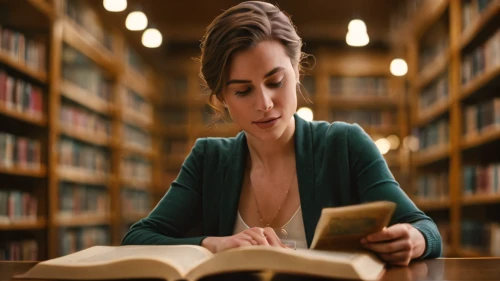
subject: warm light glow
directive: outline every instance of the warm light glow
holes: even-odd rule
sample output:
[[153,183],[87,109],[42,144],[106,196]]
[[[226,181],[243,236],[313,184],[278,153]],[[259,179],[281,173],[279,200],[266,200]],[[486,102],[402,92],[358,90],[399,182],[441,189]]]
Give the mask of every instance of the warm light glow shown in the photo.
[[367,33],[361,33],[353,32],[349,31],[346,36],[346,41],[348,45],[356,47],[364,46],[368,44],[369,42],[369,37]]
[[389,151],[391,146],[389,141],[387,139],[383,138],[380,139],[375,142],[375,143],[381,154],[385,154]]
[[395,76],[403,76],[407,73],[408,69],[408,66],[404,59],[399,58],[395,58],[397,59],[393,59],[390,65],[390,72]]
[[387,137],[388,142],[389,140],[390,145],[390,149],[394,150],[398,148],[400,144],[400,140],[398,136],[394,135],[391,135]]
[[348,30],[349,32],[362,33],[367,33],[367,29],[366,25],[363,20],[357,19],[353,19],[355,20],[351,20],[348,26]]
[[162,43],[162,35],[158,30],[153,28],[146,29],[142,36],[142,44],[146,47],[151,48],[155,48],[159,47]]
[[143,12],[138,11],[134,11],[134,12],[129,13],[129,15],[127,16],[125,24],[127,28],[128,29],[132,31],[138,31],[143,30],[147,27],[148,23],[148,20],[146,16]]
[[403,148],[408,149],[411,151],[415,152],[419,150],[419,140],[417,137],[413,136],[408,136],[403,139]]
[[119,12],[124,11],[127,7],[127,0],[103,0],[103,5],[106,10],[112,12]]
[[297,114],[302,118],[307,121],[312,121],[313,119],[313,112],[310,108],[306,107],[302,107],[298,109]]

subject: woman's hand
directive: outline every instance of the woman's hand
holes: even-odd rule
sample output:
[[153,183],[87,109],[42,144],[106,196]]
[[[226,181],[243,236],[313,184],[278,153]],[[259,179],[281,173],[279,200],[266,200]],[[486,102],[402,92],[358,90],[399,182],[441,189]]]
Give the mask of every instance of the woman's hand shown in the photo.
[[244,246],[257,245],[263,245],[279,247],[286,248],[286,247],[281,241],[278,237],[273,229],[269,227],[263,228],[257,227],[253,227],[255,228],[250,228],[241,232],[231,236],[221,237],[208,237],[203,240],[201,245],[209,250],[214,253],[217,253],[228,249],[240,247]]
[[420,257],[424,253],[426,246],[425,238],[419,231],[411,225],[406,223],[404,224],[396,224],[376,233],[369,235],[361,240],[364,247],[377,253],[384,260],[389,263],[394,265],[407,266],[412,259]]

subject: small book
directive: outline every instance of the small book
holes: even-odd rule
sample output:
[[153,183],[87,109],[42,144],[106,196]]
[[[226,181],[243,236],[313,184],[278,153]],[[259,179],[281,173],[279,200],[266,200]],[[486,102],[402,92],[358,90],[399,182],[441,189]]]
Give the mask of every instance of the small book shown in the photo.
[[360,238],[381,230],[388,225],[395,208],[395,203],[382,201],[336,208],[323,208],[310,249],[290,249],[265,246],[250,246],[232,249],[215,254],[200,246],[190,245],[158,246],[96,246],[71,254],[39,263],[24,274],[15,276],[16,279],[61,280],[100,280],[123,279],[154,279],[195,281],[205,277],[236,273],[272,272],[273,273],[317,277],[364,280],[378,280],[385,270],[385,263],[373,253],[362,249]]

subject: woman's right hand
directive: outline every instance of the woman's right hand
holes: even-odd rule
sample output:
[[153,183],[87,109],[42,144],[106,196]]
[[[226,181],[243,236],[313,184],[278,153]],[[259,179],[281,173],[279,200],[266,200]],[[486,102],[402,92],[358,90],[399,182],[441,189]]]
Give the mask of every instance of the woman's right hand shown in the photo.
[[211,252],[216,253],[229,249],[234,248],[245,246],[256,245],[264,245],[285,248],[287,248],[281,241],[273,229],[269,227],[263,228],[257,227],[253,227],[231,236],[219,237],[208,237],[203,240],[201,245],[211,251]]

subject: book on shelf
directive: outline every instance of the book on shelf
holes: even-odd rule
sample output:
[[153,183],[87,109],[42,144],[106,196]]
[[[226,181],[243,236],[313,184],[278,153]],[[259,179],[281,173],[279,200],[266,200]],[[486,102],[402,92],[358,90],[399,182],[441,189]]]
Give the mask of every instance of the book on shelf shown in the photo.
[[23,33],[5,26],[0,26],[0,53],[3,53],[7,55],[13,60],[18,63],[25,65],[30,69],[37,71],[46,72],[46,51],[45,46],[43,43],[30,39]]
[[36,221],[37,217],[38,209],[38,199],[30,193],[17,190],[0,190],[0,224],[7,224],[18,221],[21,222],[31,221],[32,222]]
[[35,261],[39,260],[38,255],[39,251],[39,247],[37,241],[30,239],[26,240],[10,240],[5,242],[0,245],[0,260],[17,261]]
[[0,68],[0,107],[5,107],[6,109],[27,114],[36,118],[41,118],[43,113],[43,97],[42,90],[37,86],[21,79],[16,78]]
[[465,106],[464,115],[464,134],[466,139],[468,138],[475,137],[489,130],[494,130],[500,128],[500,98],[495,97],[490,99],[484,100],[475,104],[472,104]]
[[461,223],[461,239],[460,244],[463,249],[471,250],[480,254],[481,255],[500,256],[500,224],[496,222],[482,221],[468,219],[464,219]]
[[500,163],[491,163],[487,165],[479,165],[475,166],[469,165],[464,165],[462,170],[463,188],[463,195],[464,197],[482,194],[487,195],[500,194]]
[[500,30],[497,30],[487,41],[480,46],[476,48],[469,53],[467,53],[463,56],[461,65],[462,85],[466,85],[477,77],[484,73],[488,71],[500,67]]
[[368,251],[361,250],[360,239],[366,235],[382,230],[389,222],[395,207],[394,202],[374,202],[351,206],[323,209],[310,249],[293,249],[258,246],[243,247],[229,250],[214,254],[201,246],[187,245],[165,246],[108,246],[92,247],[73,254],[39,263],[27,272],[14,277],[21,279],[62,279],[71,280],[84,278],[88,280],[129,279],[197,280],[210,275],[238,272],[252,272],[266,270],[282,273],[365,280],[377,280],[385,270],[385,263],[374,254]]
[[0,167],[31,169],[39,169],[41,162],[41,146],[39,141],[20,136],[16,136],[8,133],[0,132]]

